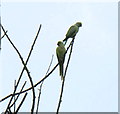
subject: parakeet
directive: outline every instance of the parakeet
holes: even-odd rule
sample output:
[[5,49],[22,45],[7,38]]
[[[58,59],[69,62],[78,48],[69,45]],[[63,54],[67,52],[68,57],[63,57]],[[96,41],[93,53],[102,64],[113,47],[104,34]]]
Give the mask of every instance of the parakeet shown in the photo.
[[65,42],[66,45],[67,40],[70,38],[74,38],[79,30],[79,27],[82,27],[82,23],[81,22],[77,22],[77,23],[71,26],[67,32],[65,39],[62,41]]
[[59,46],[56,48],[56,53],[59,64],[59,71],[61,78],[61,80],[63,80],[64,66],[65,54],[66,50],[62,41],[58,41],[57,45]]

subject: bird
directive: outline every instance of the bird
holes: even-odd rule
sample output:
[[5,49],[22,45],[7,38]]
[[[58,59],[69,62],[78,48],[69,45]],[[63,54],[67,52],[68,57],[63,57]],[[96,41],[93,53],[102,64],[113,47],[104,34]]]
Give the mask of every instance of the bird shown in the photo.
[[65,42],[64,45],[66,44],[68,39],[71,38],[75,38],[76,35],[79,30],[79,27],[82,27],[82,23],[81,22],[77,22],[77,23],[71,26],[68,30],[66,34],[66,36],[64,40],[62,41]]
[[58,41],[57,45],[59,46],[56,48],[56,53],[59,65],[59,75],[61,76],[61,80],[63,80],[64,76],[63,78],[64,68],[64,63],[66,50],[62,41]]

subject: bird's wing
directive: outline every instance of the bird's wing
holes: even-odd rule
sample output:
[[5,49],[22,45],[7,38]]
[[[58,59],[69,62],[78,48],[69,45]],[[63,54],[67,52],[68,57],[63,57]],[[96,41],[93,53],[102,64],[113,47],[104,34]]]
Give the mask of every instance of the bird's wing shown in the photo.
[[57,47],[56,51],[57,59],[58,57],[58,61],[60,64],[63,60],[61,53],[61,51],[60,47]]
[[57,47],[56,52],[57,57],[59,62],[64,63],[65,54],[66,50],[64,47]]
[[67,38],[70,38],[71,36],[71,38],[75,36],[78,31],[78,27],[75,25],[74,25],[70,27],[66,35]]

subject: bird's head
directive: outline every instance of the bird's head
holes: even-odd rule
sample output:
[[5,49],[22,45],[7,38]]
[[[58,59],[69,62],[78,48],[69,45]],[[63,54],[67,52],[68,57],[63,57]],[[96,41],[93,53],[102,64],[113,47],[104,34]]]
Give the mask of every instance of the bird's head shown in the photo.
[[59,46],[64,45],[62,41],[58,41],[57,45]]
[[77,22],[76,24],[78,27],[82,27],[82,23],[81,22]]

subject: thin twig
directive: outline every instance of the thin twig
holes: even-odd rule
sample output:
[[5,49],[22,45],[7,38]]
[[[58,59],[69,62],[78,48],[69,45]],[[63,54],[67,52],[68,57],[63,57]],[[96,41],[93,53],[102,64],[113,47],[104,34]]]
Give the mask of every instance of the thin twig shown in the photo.
[[[44,80],[40,85],[39,93],[37,105],[36,114],[38,113],[38,110],[40,101],[40,97],[42,89],[42,87]],[[52,58],[50,64],[46,73],[46,75],[47,75],[49,71],[52,64],[54,55],[52,55]]]
[[16,111],[15,114],[17,114],[24,101],[27,95],[27,94],[26,92],[23,98]]
[[37,105],[36,114],[38,114],[38,110],[40,101],[41,92],[43,83],[44,81],[40,84],[40,89],[38,89],[39,91],[38,100]]
[[[12,103],[9,107],[11,108],[15,103],[19,97],[20,94],[18,94],[16,98],[13,103],[13,105]],[[25,86],[27,81],[25,81],[20,91],[21,92]]]
[[7,112],[9,113],[7,114],[12,114],[11,109],[10,111],[10,107]]
[[47,75],[49,71],[52,64],[54,55],[52,55],[51,61],[46,73],[46,75]]
[[[14,104],[14,112],[15,114],[16,104],[15,103]],[[16,86],[16,81],[15,79],[14,86],[14,90]],[[15,102],[15,98],[17,96],[14,96],[14,102]]]
[[40,32],[41,28],[42,25],[40,24],[39,28],[36,35],[32,45],[27,58],[26,63],[27,64],[31,55],[31,54],[33,50],[33,48],[35,44],[37,39]]
[[73,47],[74,41],[75,38],[74,37],[70,44],[71,46],[69,55],[67,63],[65,70],[64,76],[61,89],[59,100],[56,114],[60,113],[59,112],[60,106],[62,101],[62,97],[64,88],[65,79],[68,67],[71,56]]
[[8,31],[5,31],[4,35],[0,38],[1,39],[3,39]]

